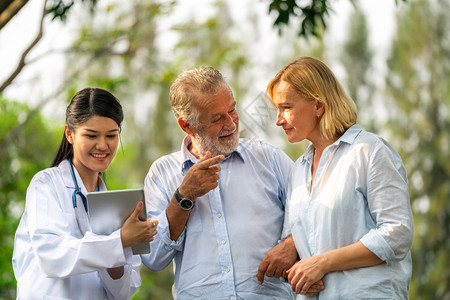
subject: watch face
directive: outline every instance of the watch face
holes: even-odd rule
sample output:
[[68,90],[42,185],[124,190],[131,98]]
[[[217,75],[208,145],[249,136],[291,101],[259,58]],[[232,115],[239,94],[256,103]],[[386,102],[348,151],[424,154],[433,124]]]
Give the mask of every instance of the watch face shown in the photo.
[[186,199],[182,199],[179,203],[180,207],[186,210],[190,210],[194,206],[194,202],[190,201],[192,200]]

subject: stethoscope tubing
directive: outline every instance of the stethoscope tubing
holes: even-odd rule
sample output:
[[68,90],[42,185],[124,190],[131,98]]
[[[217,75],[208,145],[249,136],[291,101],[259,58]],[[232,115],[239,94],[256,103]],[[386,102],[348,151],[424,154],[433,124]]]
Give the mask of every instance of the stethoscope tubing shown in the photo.
[[83,204],[85,208],[86,213],[88,213],[87,199],[86,198],[81,191],[81,190],[78,185],[73,168],[72,161],[70,157],[68,160],[69,161],[72,178],[75,186],[75,189],[72,195],[72,199],[73,205],[75,212],[77,224],[79,229],[84,237],[85,233],[82,229],[81,226],[79,219],[77,207],[77,201],[76,197],[78,194],[81,198],[83,202]]

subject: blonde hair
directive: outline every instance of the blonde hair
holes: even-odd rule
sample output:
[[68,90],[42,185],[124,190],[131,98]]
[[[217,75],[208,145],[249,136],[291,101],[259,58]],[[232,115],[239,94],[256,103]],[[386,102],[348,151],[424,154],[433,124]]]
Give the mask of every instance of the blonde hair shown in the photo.
[[357,117],[357,108],[355,103],[346,93],[331,70],[320,60],[310,57],[302,57],[289,63],[281,70],[277,74],[268,85],[266,91],[273,104],[273,96],[274,90],[278,84],[282,81],[289,83],[291,87],[308,100],[321,100],[324,104],[324,113],[320,120],[320,129],[322,134],[325,138],[330,140],[340,136],[350,127],[356,123]]
[[192,104],[193,100],[202,97],[216,93],[220,87],[224,85],[228,87],[221,73],[217,70],[211,67],[205,67],[201,67],[188,70],[181,73],[172,84],[170,88],[169,96],[173,112],[178,119],[180,117],[195,126],[198,126],[198,117],[199,113]]

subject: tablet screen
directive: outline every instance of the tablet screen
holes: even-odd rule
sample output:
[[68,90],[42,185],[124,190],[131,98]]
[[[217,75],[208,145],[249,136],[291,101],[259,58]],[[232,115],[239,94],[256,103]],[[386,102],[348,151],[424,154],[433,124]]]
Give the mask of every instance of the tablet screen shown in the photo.
[[[140,220],[147,220],[144,193],[143,189],[127,189],[125,190],[115,190],[87,193],[88,203],[88,209],[91,228],[93,233],[100,235],[108,235],[121,227],[125,221],[131,214],[134,210],[137,203],[141,200],[144,202],[144,206],[139,216]],[[133,246],[132,245],[133,254],[145,254],[150,252],[150,243],[143,243]]]

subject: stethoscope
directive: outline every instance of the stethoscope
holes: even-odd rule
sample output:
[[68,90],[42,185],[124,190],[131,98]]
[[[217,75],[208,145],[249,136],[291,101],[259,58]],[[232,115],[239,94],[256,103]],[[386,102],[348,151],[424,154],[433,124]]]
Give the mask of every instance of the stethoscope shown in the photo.
[[[70,165],[72,178],[75,186],[75,190],[72,195],[73,206],[75,211],[76,219],[78,227],[84,237],[85,233],[82,229],[79,220],[77,208],[77,201],[76,197],[78,194],[81,198],[83,202],[86,213],[88,213],[87,199],[86,198],[79,187],[74,172],[72,162],[70,157],[68,160]],[[99,189],[99,186],[97,186],[96,191],[100,190]]]

